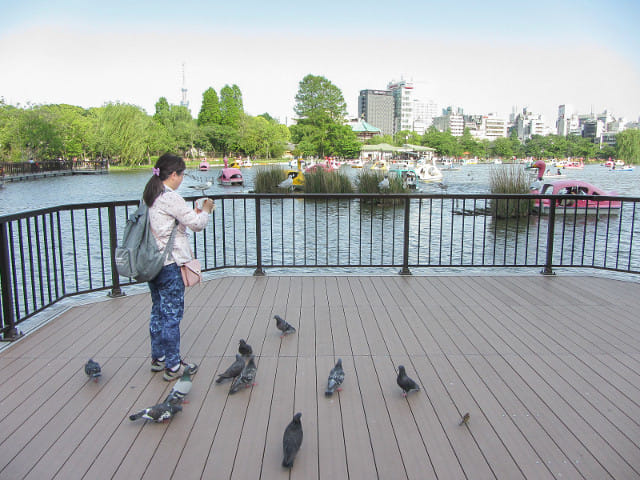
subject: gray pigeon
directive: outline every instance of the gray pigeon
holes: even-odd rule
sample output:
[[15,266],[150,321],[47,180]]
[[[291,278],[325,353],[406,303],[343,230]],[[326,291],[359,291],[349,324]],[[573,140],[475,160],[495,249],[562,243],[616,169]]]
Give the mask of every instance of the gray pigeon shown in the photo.
[[143,418],[147,420],[151,420],[159,423],[172,418],[177,412],[182,411],[182,405],[171,403],[168,401],[165,402],[149,407],[129,416],[130,421],[134,421],[140,418]]
[[236,359],[232,365],[226,369],[223,373],[219,374],[217,380],[216,378],[216,383],[221,383],[228,379],[233,379],[241,374],[245,366],[245,362],[243,358],[240,354],[236,354]]
[[398,368],[397,384],[402,388],[403,392],[403,396],[406,397],[408,393],[420,391],[420,388],[414,380],[407,376],[404,366],[400,365]]
[[230,388],[229,394],[234,394],[243,386],[247,388],[253,385],[255,385],[254,381],[257,370],[257,367],[254,361],[254,357],[252,354],[249,360],[245,367],[244,367],[240,376],[236,377]]
[[246,357],[247,357],[253,354],[252,347],[248,344],[246,343],[244,339],[240,339],[239,344],[238,352],[242,355]]
[[276,321],[276,325],[277,327],[282,333],[280,337],[282,338],[288,334],[292,334],[296,332],[296,329],[282,318],[278,315],[274,315],[274,317]]
[[285,429],[283,437],[283,449],[284,453],[283,457],[282,466],[290,469],[293,465],[295,457],[301,445],[303,438],[303,431],[301,423],[301,412],[295,414],[292,420]]
[[342,360],[338,359],[337,363],[335,365],[331,370],[328,379],[327,390],[326,388],[325,395],[328,396],[332,396],[335,390],[340,391],[341,389],[339,388],[342,383],[344,379],[345,374],[342,365]]
[[92,359],[89,359],[84,367],[86,375],[93,379],[96,383],[101,375],[101,368],[99,364]]
[[172,389],[169,394],[165,400],[165,402],[176,403],[185,403],[184,398],[190,391],[192,387],[192,374],[191,369],[189,367],[185,368],[185,369],[183,374],[174,385]]

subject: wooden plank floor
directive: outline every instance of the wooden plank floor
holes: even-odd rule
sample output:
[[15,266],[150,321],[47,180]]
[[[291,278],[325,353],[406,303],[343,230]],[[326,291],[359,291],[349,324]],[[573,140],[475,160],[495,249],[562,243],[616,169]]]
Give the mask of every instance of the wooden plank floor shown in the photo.
[[[276,277],[220,277],[188,290],[182,330],[182,351],[187,360],[201,364],[186,406],[169,424],[130,422],[128,414],[162,400],[172,386],[150,371],[148,324],[150,301],[148,293],[74,307],[0,353],[0,479],[201,479],[493,479],[640,479],[640,291],[638,283],[593,276]],[[229,397],[228,384],[216,385],[215,376],[232,362],[239,338],[246,338],[258,356],[257,386]],[[291,473],[281,467],[283,430],[296,411],[302,412],[304,441]],[[347,373],[342,393],[324,397],[327,374],[339,357]],[[423,390],[404,399],[394,379],[401,363]],[[102,364],[103,375],[98,383],[87,381],[82,365],[91,356]],[[277,312],[298,328],[298,333],[281,340],[272,318]],[[457,425],[465,411],[471,415],[468,425]]]

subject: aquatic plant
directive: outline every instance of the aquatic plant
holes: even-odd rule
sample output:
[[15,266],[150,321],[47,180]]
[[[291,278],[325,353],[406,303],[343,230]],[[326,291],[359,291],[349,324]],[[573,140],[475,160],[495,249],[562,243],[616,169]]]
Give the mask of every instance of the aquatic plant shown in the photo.
[[317,168],[313,170],[305,173],[305,185],[304,189],[306,193],[353,193],[353,186],[348,176],[340,171],[328,171],[321,168]]
[[283,189],[279,188],[278,185],[287,178],[286,171],[278,166],[271,165],[264,167],[257,167],[257,170],[254,181],[254,189],[255,193],[283,193]]
[[[495,167],[491,169],[489,178],[491,194],[525,194],[530,193],[530,177],[520,165],[514,164]],[[505,199],[495,199],[491,201],[491,214],[499,218],[526,216],[531,212],[533,201],[531,200]]]

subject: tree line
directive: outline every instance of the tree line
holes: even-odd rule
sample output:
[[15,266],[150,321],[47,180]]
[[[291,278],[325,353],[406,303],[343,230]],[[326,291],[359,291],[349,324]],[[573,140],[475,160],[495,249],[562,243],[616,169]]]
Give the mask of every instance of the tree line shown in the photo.
[[[88,109],[65,104],[13,106],[0,99],[0,161],[46,160],[58,158],[105,159],[125,165],[150,163],[153,157],[167,151],[179,152],[188,157],[203,153],[207,156],[238,154],[262,158],[282,158],[290,142],[294,144],[292,154],[301,156],[357,158],[362,144],[346,121],[346,104],[341,90],[325,77],[309,74],[300,81],[294,108],[297,118],[296,124],[289,127],[281,124],[267,113],[254,117],[245,113],[240,88],[236,85],[226,85],[217,93],[212,87],[203,92],[200,112],[195,119],[187,107],[170,104],[164,96],[155,103],[155,114],[150,115],[138,106],[114,102]],[[510,158],[514,157],[559,158],[569,157],[600,158],[616,157],[629,162],[640,161],[640,130],[627,130],[618,134],[616,147],[606,146],[602,149],[588,139],[579,136],[537,135],[521,143],[514,130],[508,138],[499,138],[493,141],[477,140],[466,129],[461,137],[455,137],[449,132],[441,132],[432,127],[422,135],[407,130],[392,136],[377,136],[366,143],[414,144],[434,148],[438,156],[449,157]]]

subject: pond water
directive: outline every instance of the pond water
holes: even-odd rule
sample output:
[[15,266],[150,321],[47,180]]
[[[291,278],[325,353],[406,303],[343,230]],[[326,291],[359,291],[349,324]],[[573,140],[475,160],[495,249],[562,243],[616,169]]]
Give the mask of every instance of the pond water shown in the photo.
[[[150,172],[144,171],[112,172],[107,174],[64,176],[20,182],[7,182],[0,190],[0,215],[15,213],[60,205],[118,200],[131,200],[140,198],[145,185],[150,177]],[[435,194],[488,193],[490,174],[493,169],[516,167],[511,165],[466,165],[456,171],[443,171],[445,190],[441,185],[433,183],[419,183],[418,192]],[[600,165],[588,165],[582,170],[565,170],[566,178],[581,179],[598,186],[608,191],[612,190],[627,196],[640,196],[640,168],[633,171],[611,171]],[[195,196],[202,192],[188,187],[209,180],[214,183],[206,193],[210,195],[248,192],[253,189],[255,175],[260,166],[241,170],[246,181],[243,187],[220,186],[215,181],[221,168],[214,168],[205,173],[194,169],[188,170],[178,193],[184,196]],[[342,166],[344,172],[354,179],[361,170]]]

